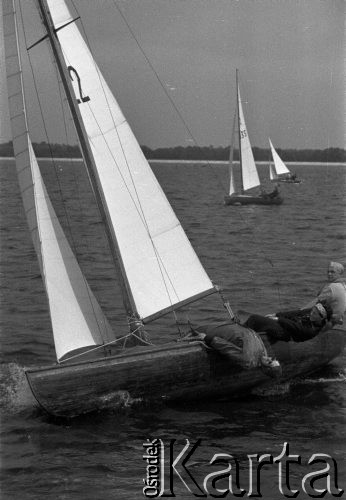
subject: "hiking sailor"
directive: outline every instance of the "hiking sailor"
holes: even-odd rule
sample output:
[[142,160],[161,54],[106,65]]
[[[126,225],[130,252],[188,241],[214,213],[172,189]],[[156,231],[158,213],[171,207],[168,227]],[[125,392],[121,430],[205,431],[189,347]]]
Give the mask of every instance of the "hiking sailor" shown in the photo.
[[225,358],[230,361],[233,366],[248,370],[255,368],[260,367],[265,374],[273,378],[278,378],[282,375],[282,370],[279,362],[268,355],[265,345],[258,334],[254,331],[235,322],[226,322],[218,324],[196,327],[191,329],[195,339],[197,337]]
[[330,321],[332,314],[332,309],[328,304],[319,302],[309,308],[287,311],[277,312],[275,315],[265,316],[254,314],[249,315],[243,323],[243,325],[258,332],[266,332],[269,338],[272,343],[279,340],[286,341],[303,342],[314,338],[318,333],[324,329],[330,328],[331,324]]
[[331,261],[328,266],[327,273],[327,282],[319,291],[316,298],[309,302],[304,308],[311,307],[318,302],[326,302],[332,309],[331,321],[333,325],[343,325],[344,316],[346,311],[346,287],[345,278],[341,277],[344,272],[344,266],[340,263]]

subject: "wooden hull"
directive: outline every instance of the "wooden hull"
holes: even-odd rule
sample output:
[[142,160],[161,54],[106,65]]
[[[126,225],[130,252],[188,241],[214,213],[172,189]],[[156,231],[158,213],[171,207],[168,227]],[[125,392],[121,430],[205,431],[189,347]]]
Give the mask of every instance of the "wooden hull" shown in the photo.
[[294,183],[299,184],[303,181],[299,180],[292,180],[286,179],[288,180],[282,179],[280,179],[279,182],[282,183]]
[[[163,398],[172,400],[195,399],[245,394],[257,386],[273,384],[273,380],[266,376],[260,369],[246,370],[236,369],[219,355],[206,347],[202,342],[173,342],[162,346],[138,347],[128,349],[121,354],[100,359],[72,364],[64,364],[25,370],[32,391],[39,404],[50,414],[60,417],[71,417],[97,410],[115,407],[126,394],[133,398],[156,399]],[[313,339],[302,343],[288,342],[278,342],[270,347],[265,336],[263,338],[270,354],[277,357],[283,368],[282,382],[312,372],[327,364],[341,353],[346,343],[346,332],[334,329],[320,334]]]
[[280,196],[273,197],[267,196],[254,196],[238,194],[232,195],[226,195],[224,198],[224,205],[247,205],[251,204],[262,205],[281,205],[283,202],[283,198]]
[[271,182],[276,183],[292,183],[299,184],[303,181],[296,179],[297,180],[289,179],[284,179],[278,178],[276,179],[271,179]]

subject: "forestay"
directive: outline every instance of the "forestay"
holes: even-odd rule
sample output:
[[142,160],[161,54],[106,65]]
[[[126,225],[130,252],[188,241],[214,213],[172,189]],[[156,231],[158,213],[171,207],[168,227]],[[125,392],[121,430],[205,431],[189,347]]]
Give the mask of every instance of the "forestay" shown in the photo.
[[17,31],[12,0],[3,0],[4,30],[9,107],[16,165],[20,189],[31,235],[37,255],[48,299],[57,358],[59,359],[67,353],[80,348],[100,344],[114,337],[109,324],[102,312],[83,275],[60,225],[48,196],[29,137],[24,103],[21,66],[18,45]]
[[[212,290],[213,286],[194,251],[142,152],[140,147],[125,118],[94,60],[75,23],[71,23],[57,32],[67,66],[70,72],[76,96],[80,101],[79,107],[94,157],[99,181],[99,188],[109,212],[109,219],[122,258],[122,262],[138,313],[144,319],[198,295]],[[47,0],[56,29],[73,20],[63,0]]]
[[275,167],[276,172],[278,175],[285,174],[289,174],[290,172],[276,151],[269,137],[269,141],[272,155]]
[[238,102],[239,124],[240,150],[241,148],[241,166],[242,170],[243,190],[245,191],[249,189],[260,185],[260,182],[249,138],[244,118],[239,88],[238,89]]

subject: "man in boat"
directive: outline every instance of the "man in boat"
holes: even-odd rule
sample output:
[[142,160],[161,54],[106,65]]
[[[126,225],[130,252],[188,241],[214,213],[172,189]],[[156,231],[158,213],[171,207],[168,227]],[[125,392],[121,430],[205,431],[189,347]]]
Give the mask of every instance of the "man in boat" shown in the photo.
[[270,198],[274,198],[278,196],[279,196],[280,192],[279,194],[279,189],[277,184],[274,189],[270,194],[269,192],[269,196]]
[[331,261],[328,266],[327,271],[327,282],[319,291],[316,298],[309,302],[305,307],[311,307],[318,302],[326,302],[332,309],[331,321],[333,325],[342,325],[344,321],[344,316],[346,312],[346,287],[345,278],[343,278],[344,266],[340,263]]
[[204,341],[210,347],[230,361],[232,365],[247,370],[258,367],[260,367],[265,374],[273,378],[278,378],[282,375],[282,370],[279,362],[268,355],[266,348],[260,337],[256,332],[237,323],[232,321],[213,325],[201,326],[197,328],[191,328],[194,337]]
[[264,198],[275,198],[279,196],[280,194],[279,190],[278,185],[276,185],[273,191],[269,193],[267,192],[263,189],[261,191],[260,196]]
[[292,340],[296,342],[303,342],[314,338],[322,329],[326,329],[332,326],[331,322],[332,312],[331,306],[325,302],[318,302],[311,307],[295,310],[278,312],[273,315],[265,316],[254,314],[248,316],[243,325],[258,332],[265,332],[268,336],[270,341],[274,342],[279,340],[288,342]]

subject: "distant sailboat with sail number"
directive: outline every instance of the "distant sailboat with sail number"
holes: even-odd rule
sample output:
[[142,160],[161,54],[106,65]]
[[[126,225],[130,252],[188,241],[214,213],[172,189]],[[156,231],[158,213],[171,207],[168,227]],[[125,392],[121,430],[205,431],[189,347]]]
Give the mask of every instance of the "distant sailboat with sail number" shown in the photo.
[[[224,198],[225,205],[241,205],[254,204],[277,205],[281,204],[283,200],[276,187],[272,192],[267,193],[262,190],[260,193],[252,192],[253,188],[258,188],[261,184],[258,173],[253,154],[250,141],[245,122],[241,98],[240,95],[238,79],[238,69],[236,75],[237,103],[236,111],[234,119],[231,144],[230,148],[229,169],[229,175],[230,181],[229,188],[229,192]],[[240,180],[240,191],[235,190],[233,157],[234,151],[234,142],[236,137],[238,138],[239,146]]]
[[[20,58],[15,0],[3,0],[3,15],[9,107],[17,172],[27,220],[39,263],[48,301],[57,360],[57,364],[26,368],[26,374],[30,387],[40,406],[52,415],[67,417],[114,406],[123,392],[133,397],[176,399],[211,397],[241,393],[268,382],[267,376],[258,368],[247,370],[236,369],[202,342],[191,339],[154,345],[148,340],[144,326],[170,312],[174,313],[185,305],[219,291],[213,284],[198,258],[142,152],[136,139],[94,60],[64,0],[37,0],[37,7],[59,72],[78,137],[85,165],[105,227],[110,249],[118,274],[129,331],[124,334],[114,332],[90,288],[64,234],[50,200],[30,141],[23,88],[23,76]],[[333,330],[302,344],[279,342],[271,347],[264,334],[263,341],[279,360],[283,369],[283,380],[314,370],[336,357],[345,344],[345,333]],[[112,351],[122,338],[136,340],[139,345],[118,351]],[[224,305],[232,318],[230,305],[225,300]]]
[[269,142],[272,156],[274,164],[270,163],[269,167],[270,171],[270,180],[273,182],[298,183],[301,183],[301,180],[297,178],[296,174],[292,174],[280,157],[274,147],[269,137]]

